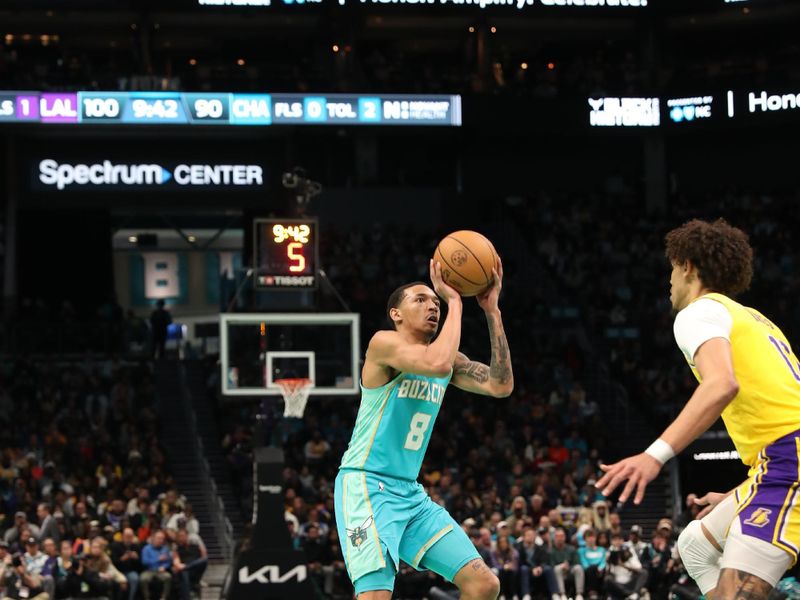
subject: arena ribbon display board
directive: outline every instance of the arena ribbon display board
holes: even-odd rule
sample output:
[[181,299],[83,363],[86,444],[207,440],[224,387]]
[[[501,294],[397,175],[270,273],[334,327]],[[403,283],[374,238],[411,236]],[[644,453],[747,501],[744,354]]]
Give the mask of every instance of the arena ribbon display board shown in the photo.
[[694,124],[710,122],[717,123],[736,121],[766,122],[769,118],[797,118],[800,113],[800,94],[797,90],[763,88],[745,89],[711,93],[706,92],[693,95],[659,97],[591,97],[586,100],[590,127],[658,127],[664,125],[686,128]]
[[17,91],[0,93],[0,122],[53,124],[166,125],[236,125],[259,126],[282,125],[416,125],[461,126],[461,97],[456,95],[393,95],[212,93],[147,92],[100,92],[94,91],[53,93]]
[[243,7],[298,6],[308,5],[333,4],[340,6],[356,5],[407,5],[416,8],[437,5],[441,6],[466,7],[474,6],[482,9],[497,6],[507,6],[519,9],[540,5],[546,7],[566,7],[639,8],[648,6],[648,0],[197,0],[199,6],[228,7]]

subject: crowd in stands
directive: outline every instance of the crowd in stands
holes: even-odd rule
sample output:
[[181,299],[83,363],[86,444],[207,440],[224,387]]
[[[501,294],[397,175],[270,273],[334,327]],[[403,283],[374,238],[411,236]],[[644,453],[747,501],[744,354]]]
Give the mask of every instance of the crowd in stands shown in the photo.
[[124,310],[113,295],[94,306],[82,305],[79,310],[71,300],[49,301],[41,297],[23,297],[11,308],[10,317],[0,322],[0,349],[9,354],[17,355],[57,353],[71,355],[85,353],[100,355],[115,355],[133,359],[162,358],[165,354],[165,345],[168,338],[168,328],[172,321],[170,311],[164,307],[164,301],[160,299],[145,318],[132,309]]
[[795,210],[797,190],[768,193],[730,189],[708,194],[680,195],[670,198],[669,213],[647,214],[634,208],[639,201],[631,191],[595,194],[588,198],[542,192],[514,207],[511,212],[531,229],[531,240],[537,256],[559,283],[564,301],[578,306],[601,354],[609,358],[612,375],[627,387],[631,401],[637,402],[660,423],[675,414],[697,384],[674,343],[668,281],[670,268],[663,253],[665,232],[692,218],[713,219],[723,217],[749,234],[755,257],[752,289],[740,297],[742,302],[755,307],[780,326],[790,341],[800,340],[800,309],[791,300],[800,290],[800,284],[793,273],[800,260],[796,235],[800,221]]
[[[722,50],[713,35],[709,44],[663,41],[667,49],[657,67],[649,67],[637,41],[610,37],[601,43],[544,40],[534,47],[516,31],[499,31],[489,24],[478,25],[487,32],[483,37],[466,29],[445,46],[437,39],[425,40],[420,48],[390,39],[352,39],[335,50],[318,36],[311,40],[300,37],[286,41],[279,54],[275,46],[265,46],[261,51],[248,48],[237,54],[202,49],[174,51],[160,42],[164,32],[154,30],[143,36],[141,26],[131,32],[130,40],[107,48],[82,48],[67,36],[49,36],[45,45],[35,36],[9,35],[0,47],[0,80],[6,89],[74,90],[79,89],[134,91],[249,91],[312,92],[509,94],[538,98],[566,98],[605,94],[642,94],[645,89],[693,89],[697,84],[711,90],[740,85],[784,84],[799,77],[796,66],[800,47],[782,37],[754,38],[754,46]],[[293,62],[278,59],[289,52],[297,57]]]
[[53,360],[8,360],[0,364],[0,597],[15,600],[53,600],[57,598],[93,598],[113,600],[162,599],[190,600],[199,594],[198,584],[207,564],[207,553],[190,505],[177,491],[165,465],[165,457],[159,441],[154,402],[152,364],[88,358],[77,362]]

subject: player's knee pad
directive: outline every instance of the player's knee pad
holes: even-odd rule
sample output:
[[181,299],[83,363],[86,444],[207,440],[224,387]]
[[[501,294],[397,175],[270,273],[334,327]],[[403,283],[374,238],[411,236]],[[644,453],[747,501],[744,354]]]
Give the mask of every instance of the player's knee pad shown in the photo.
[[693,520],[680,534],[677,544],[681,559],[688,573],[697,583],[703,594],[716,587],[720,572],[719,560],[722,555],[704,535],[700,520]]

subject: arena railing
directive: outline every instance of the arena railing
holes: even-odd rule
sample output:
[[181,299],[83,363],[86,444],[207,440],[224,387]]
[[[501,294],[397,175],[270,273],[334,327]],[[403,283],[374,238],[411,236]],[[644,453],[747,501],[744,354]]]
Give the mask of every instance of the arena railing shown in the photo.
[[208,505],[217,509],[212,511],[212,524],[217,538],[227,559],[232,559],[234,547],[233,527],[226,515],[224,504],[220,496],[207,459],[203,442],[199,434],[195,412],[189,400],[189,393],[184,380],[185,372],[181,366],[182,389],[181,400],[184,410],[188,417],[193,450],[201,471],[200,476]]

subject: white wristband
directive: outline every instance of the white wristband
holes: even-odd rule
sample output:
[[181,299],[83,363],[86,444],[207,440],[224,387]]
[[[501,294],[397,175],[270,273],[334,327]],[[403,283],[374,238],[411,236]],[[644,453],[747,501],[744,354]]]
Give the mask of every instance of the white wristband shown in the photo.
[[644,452],[657,460],[662,465],[675,456],[673,448],[666,442],[660,438],[659,438],[650,445]]

